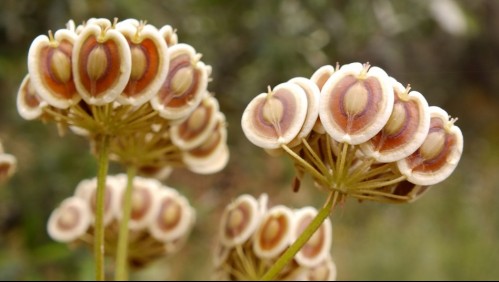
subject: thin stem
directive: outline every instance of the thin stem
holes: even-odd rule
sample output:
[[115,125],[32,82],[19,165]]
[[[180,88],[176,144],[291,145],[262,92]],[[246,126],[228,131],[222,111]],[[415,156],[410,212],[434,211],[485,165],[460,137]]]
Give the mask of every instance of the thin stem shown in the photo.
[[390,180],[384,181],[385,180],[380,181],[376,179],[376,180],[366,182],[362,182],[350,188],[353,190],[370,189],[374,189],[383,187],[398,183],[402,181],[406,180],[407,177],[405,175],[401,175],[400,177],[394,178],[390,177]]
[[115,281],[124,281],[128,279],[128,267],[127,263],[128,253],[128,238],[129,232],[128,225],[130,217],[131,211],[132,202],[133,182],[137,170],[135,166],[129,166],[127,170],[127,185],[126,190],[124,196],[124,203],[122,217],[120,223],[117,252],[116,259],[116,264]]
[[104,216],[104,199],[107,175],[109,162],[108,158],[109,144],[109,135],[101,135],[100,146],[98,161],[97,191],[96,200],[95,223],[94,253],[95,259],[96,281],[105,281],[104,268],[104,256],[105,252],[104,231],[104,226],[103,222]]
[[293,258],[300,249],[304,246],[325,220],[330,214],[332,209],[335,205],[338,199],[339,192],[334,191],[329,194],[328,199],[323,207],[312,221],[297,239],[279,258],[266,273],[262,278],[263,281],[269,281],[274,279],[281,271]]
[[324,182],[326,181],[326,178],[319,172],[307,162],[304,160],[298,155],[293,151],[285,145],[281,145],[282,148],[290,155],[296,160],[297,160],[300,165],[302,165],[304,169],[308,170],[309,174],[310,173],[318,179]]
[[328,173],[328,170],[324,164],[321,159],[315,152],[304,138],[303,137],[302,142],[309,153],[311,155],[314,162],[321,172],[324,174]]

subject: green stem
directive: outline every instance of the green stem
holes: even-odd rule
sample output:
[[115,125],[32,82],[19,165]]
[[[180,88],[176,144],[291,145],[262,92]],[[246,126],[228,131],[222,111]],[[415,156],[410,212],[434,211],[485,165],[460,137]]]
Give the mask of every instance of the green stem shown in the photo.
[[116,257],[116,264],[115,281],[124,281],[128,279],[127,263],[128,253],[128,238],[129,232],[128,225],[130,217],[131,212],[133,188],[133,180],[136,174],[137,170],[135,166],[129,166],[127,170],[127,185],[126,190],[124,196],[124,203],[122,216],[119,229],[118,242],[117,252]]
[[339,193],[334,191],[329,194],[328,199],[323,207],[312,221],[297,239],[279,258],[265,274],[262,278],[262,281],[269,281],[274,279],[281,271],[293,258],[300,249],[304,246],[325,220],[330,214],[331,210],[334,206],[338,199]]
[[109,162],[108,158],[109,144],[109,135],[103,135],[101,136],[98,163],[97,190],[96,200],[95,223],[94,253],[95,259],[96,281],[105,281],[104,266],[105,245],[104,242],[104,226],[103,222],[104,214],[104,200],[106,180]]

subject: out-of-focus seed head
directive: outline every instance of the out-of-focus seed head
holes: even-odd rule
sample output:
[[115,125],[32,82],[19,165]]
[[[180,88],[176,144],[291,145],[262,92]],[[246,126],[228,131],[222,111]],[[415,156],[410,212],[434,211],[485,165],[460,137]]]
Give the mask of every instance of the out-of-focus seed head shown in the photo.
[[[151,222],[157,209],[158,201],[158,197],[157,195],[161,185],[158,180],[136,176],[133,180],[131,203],[131,212],[128,226],[130,230],[141,230],[146,228]],[[123,219],[123,209],[125,202],[124,194],[125,190],[124,186],[120,191],[121,193],[117,195],[119,201],[115,208],[115,214],[118,220]]]
[[18,91],[17,98],[17,110],[21,117],[27,120],[31,120],[39,118],[43,113],[43,108],[48,106],[47,102],[42,99],[37,93],[35,88],[32,84],[28,73],[24,78],[22,82]]
[[[0,183],[1,183],[5,181],[11,177],[15,172],[17,168],[17,159],[14,155],[4,153],[0,151]],[[0,143],[0,147],[1,149],[1,145]]]
[[[328,217],[319,228],[295,256],[295,260],[301,265],[309,267],[317,266],[318,264],[326,259],[329,254],[332,244],[332,237],[333,237],[331,220]],[[316,209],[312,207],[304,207],[294,212],[295,222],[295,228],[292,234],[294,242],[299,237],[318,213]]]
[[291,242],[292,238],[292,233],[295,227],[295,222],[292,210],[287,207],[282,205],[278,205],[273,207],[265,214],[256,231],[253,240],[253,250],[256,256],[262,259],[272,259],[280,255]]
[[200,59],[200,54],[196,53],[193,47],[183,43],[179,43],[168,48],[168,53],[170,61],[168,75],[164,81],[157,95],[152,98],[151,103],[154,109],[158,111],[161,116],[167,119],[178,119],[188,116],[197,106],[200,102],[206,90],[208,82],[208,74],[206,66]]
[[91,219],[89,207],[85,201],[78,197],[72,197],[65,199],[51,214],[47,226],[47,230],[50,237],[55,240],[61,242],[72,242],[85,234],[90,225]]
[[175,190],[169,187],[163,186],[159,190],[156,197],[158,202],[154,215],[148,228],[152,236],[158,240],[165,242],[172,242],[188,235],[189,232],[195,219],[195,211],[189,204],[186,198],[182,196]]
[[189,150],[201,145],[205,141],[209,138],[209,135],[213,133],[215,127],[219,121],[217,117],[219,110],[219,106],[218,101],[210,94],[206,93],[203,99],[196,109],[190,114],[186,120],[179,124],[171,126],[170,131],[172,143],[174,144],[183,150]]
[[[105,227],[111,224],[116,217],[115,210],[118,203],[118,196],[123,188],[118,181],[115,180],[114,177],[107,177],[106,182],[104,194],[104,212],[103,223]],[[95,220],[97,187],[97,178],[83,179],[76,187],[74,195],[84,200],[88,206],[91,216],[91,223],[93,224]]]
[[189,170],[201,174],[210,174],[218,172],[226,166],[229,160],[230,154],[227,142],[227,133],[225,115],[221,112],[216,112],[216,123],[210,135],[198,146],[187,151],[182,151],[182,160]]

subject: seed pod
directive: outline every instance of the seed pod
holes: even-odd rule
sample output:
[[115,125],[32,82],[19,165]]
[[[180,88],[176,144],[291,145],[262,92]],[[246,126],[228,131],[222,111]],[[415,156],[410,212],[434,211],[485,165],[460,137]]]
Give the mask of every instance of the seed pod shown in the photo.
[[[118,205],[118,196],[120,195],[122,188],[116,180],[111,176],[106,177],[106,182],[104,194],[104,208],[103,225],[107,226],[116,218],[115,213],[116,206]],[[80,181],[75,190],[74,195],[75,196],[84,200],[86,203],[88,205],[91,217],[91,223],[94,223],[95,217],[96,208],[97,186],[97,181],[96,177],[91,179],[87,179]]]
[[217,117],[219,110],[218,100],[206,92],[202,101],[190,115],[186,120],[179,124],[170,127],[170,135],[172,143],[183,150],[189,150],[199,146],[210,137],[208,136],[213,133],[214,129],[219,121]]
[[292,238],[292,234],[295,227],[295,222],[293,217],[293,213],[287,206],[279,205],[271,208],[264,216],[260,223],[258,228],[255,233],[253,239],[253,250],[256,256],[262,259],[271,259],[275,258],[287,248],[291,242]]
[[47,228],[48,233],[51,238],[57,241],[67,243],[75,240],[86,233],[90,225],[91,217],[89,208],[86,202],[82,199],[78,197],[71,197],[66,199],[52,212],[48,221]]
[[[130,218],[128,226],[130,230],[141,230],[147,227],[152,221],[157,209],[158,201],[158,194],[161,186],[160,182],[154,179],[139,177],[141,176],[136,176],[133,180],[131,202],[131,207]],[[119,201],[115,209],[115,215],[120,221],[123,217],[123,212],[125,200],[125,194],[126,188],[124,187],[120,190],[121,194],[117,195]]]
[[162,242],[173,242],[188,234],[192,225],[195,214],[194,211],[189,204],[186,198],[177,193],[177,191],[169,187],[161,187],[156,195],[158,204],[156,207],[153,217],[148,227],[149,231],[153,237]]
[[158,31],[154,26],[146,24],[142,22],[128,21],[116,24],[116,29],[123,34],[128,42],[131,54],[131,71],[130,78],[123,92],[117,99],[120,104],[139,106],[150,100],[159,90],[167,76],[169,65],[169,61],[166,43]]
[[288,81],[294,83],[301,87],[304,91],[307,97],[307,111],[306,116],[300,131],[294,139],[290,142],[289,146],[292,147],[297,145],[301,143],[301,139],[309,135],[313,128],[318,118],[319,114],[319,107],[320,91],[316,84],[310,80],[306,78],[300,77],[296,77]]
[[422,145],[412,154],[406,158],[396,162],[401,173],[406,176],[408,181],[418,185],[427,186],[436,184],[447,178],[455,169],[461,157],[463,146],[463,138],[461,130],[454,124],[457,119],[450,119],[447,113],[441,108],[434,106],[430,106],[430,115],[431,117],[429,131]]
[[398,82],[394,79],[390,78],[394,89],[395,97],[393,109],[389,120],[380,132],[372,138],[366,142],[361,144],[360,147],[365,155],[372,157],[377,161],[386,163],[400,160],[410,155],[421,146],[427,134],[430,124],[430,116],[429,107],[427,101],[419,92],[411,91],[409,87],[405,88]]
[[408,181],[402,181],[387,188],[383,188],[384,191],[388,190],[387,191],[392,194],[398,196],[403,196],[407,197],[407,200],[404,200],[390,197],[389,199],[395,202],[405,203],[409,203],[413,202],[418,199],[429,190],[432,186],[427,186],[417,185],[412,183]]
[[201,55],[196,53],[193,47],[183,43],[179,43],[168,48],[168,53],[170,61],[168,75],[158,93],[151,100],[151,104],[155,110],[157,110],[162,117],[166,119],[179,119],[188,116],[197,106],[200,102],[206,90],[208,82],[208,74],[206,65],[200,61]]
[[343,142],[354,145],[362,143],[370,139],[380,131],[385,125],[389,118],[392,111],[394,99],[393,89],[385,71],[377,67],[370,67],[369,64],[352,63],[343,66],[330,77],[322,89],[319,110],[320,119],[327,133],[339,142]]
[[227,247],[218,242],[216,243],[215,250],[211,253],[213,253],[213,267],[217,268],[221,266],[226,262],[228,257],[229,257],[230,252],[230,248]]
[[[301,266],[312,267],[317,266],[320,262],[326,259],[330,251],[332,243],[332,225],[330,220],[328,217],[296,255],[295,259]],[[304,207],[294,212],[295,216],[295,227],[292,233],[293,235],[292,241],[295,241],[312,221],[317,214],[317,210],[312,207]]]
[[317,266],[310,268],[306,270],[306,274],[303,280],[306,281],[335,281],[337,276],[337,269],[335,264],[330,254],[328,254],[327,258],[319,263]]
[[171,174],[173,170],[173,166],[167,165],[169,166],[165,166],[162,164],[157,166],[153,165],[147,165],[138,167],[138,173],[146,177],[153,178],[157,179],[161,181],[166,180]]
[[73,52],[73,71],[76,88],[82,97],[88,104],[97,105],[103,105],[112,102],[122,93],[128,82],[131,72],[131,53],[130,48],[126,39],[122,34],[111,26],[104,20],[97,19],[96,20],[88,21],[81,31],[74,45]]
[[160,36],[165,39],[165,41],[168,47],[172,46],[178,43],[178,37],[175,30],[169,25],[166,25],[159,29]]
[[4,181],[9,178],[15,173],[17,166],[17,159],[13,155],[0,152],[0,182]]
[[24,78],[22,82],[18,91],[17,100],[17,110],[21,117],[27,120],[33,120],[39,118],[43,113],[43,108],[49,105],[37,94],[36,90],[32,84],[28,73]]
[[319,90],[323,90],[322,89],[324,85],[330,77],[335,71],[335,68],[331,65],[324,65],[316,70],[312,75],[310,79],[310,80],[318,86]]
[[201,174],[209,174],[218,172],[226,166],[229,160],[229,150],[227,144],[227,131],[225,123],[225,115],[221,112],[216,112],[217,120],[215,127],[209,137],[198,146],[190,150],[182,152],[182,159],[185,165],[193,172]]
[[227,248],[231,248],[246,242],[255,231],[261,218],[258,202],[255,198],[247,194],[243,194],[236,198],[236,199],[226,206],[221,217],[221,221],[219,231],[219,237],[221,244]]
[[269,89],[268,93],[262,93],[253,98],[247,106],[243,113],[241,123],[243,131],[248,140],[257,146],[267,149],[274,149],[279,148],[282,144],[287,144],[295,138],[300,131],[304,123],[307,112],[307,96],[302,88],[294,83],[286,82],[278,85],[272,90]]
[[65,109],[77,103],[81,98],[76,89],[73,79],[72,66],[74,45],[77,37],[75,32],[65,29],[60,29],[53,35],[49,31],[49,37],[40,34],[31,44],[28,54],[28,67],[30,79],[36,92],[44,101],[57,108]]

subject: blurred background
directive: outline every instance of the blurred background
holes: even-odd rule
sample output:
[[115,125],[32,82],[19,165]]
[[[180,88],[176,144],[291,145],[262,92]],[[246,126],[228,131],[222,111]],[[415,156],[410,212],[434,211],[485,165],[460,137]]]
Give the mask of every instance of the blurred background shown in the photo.
[[[72,19],[78,24],[91,17],[146,20],[158,28],[167,24],[177,29],[179,40],[193,46],[213,68],[209,90],[214,92],[228,121],[228,140],[231,156],[228,166],[218,174],[201,176],[179,168],[164,182],[187,196],[197,211],[197,221],[188,243],[179,254],[155,262],[131,276],[137,280],[204,280],[211,275],[211,254],[221,213],[226,204],[242,193],[270,195],[270,205],[284,204],[292,207],[321,206],[326,196],[306,181],[297,194],[290,188],[293,174],[290,158],[270,156],[247,140],[241,130],[240,121],[243,110],[253,97],[267,89],[296,76],[310,77],[319,66],[359,62],[381,67],[391,76],[423,94],[430,105],[440,106],[455,118],[464,136],[464,150],[460,163],[453,174],[414,203],[399,205],[348,201],[332,215],[334,235],[332,253],[337,266],[339,280],[499,280],[499,145],[499,1],[473,0],[420,0],[392,1],[388,0],[242,1],[224,0],[196,1],[125,0],[121,1],[1,0],[0,8],[0,136],[6,152],[18,157],[17,173],[0,188],[0,280],[94,280],[92,254],[85,248],[72,249],[49,238],[46,232],[46,222],[52,210],[65,198],[71,195],[80,180],[95,177],[96,163],[84,138],[70,134],[60,137],[54,124],[23,120],[16,111],[16,97],[19,84],[27,72],[27,55],[31,42],[36,36],[65,27],[67,20]],[[122,172],[121,168],[111,164],[110,172]]]

